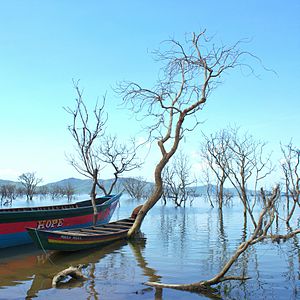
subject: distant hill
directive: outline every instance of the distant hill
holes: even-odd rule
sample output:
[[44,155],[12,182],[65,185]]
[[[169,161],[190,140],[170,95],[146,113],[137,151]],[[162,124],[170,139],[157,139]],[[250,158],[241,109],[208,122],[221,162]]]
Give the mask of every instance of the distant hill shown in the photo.
[[[75,189],[76,194],[89,194],[92,186],[92,180],[90,179],[67,178],[59,181],[50,183],[43,186],[50,188],[54,186],[65,187],[69,184]],[[195,189],[198,196],[206,195],[208,187],[206,184],[202,186],[196,186]],[[119,178],[116,189],[113,192],[115,193],[124,190],[123,183],[126,178]],[[21,183],[8,180],[4,180],[0,179],[0,185],[11,184],[15,184],[18,188],[21,184]],[[112,184],[113,179],[109,179],[105,180],[99,180],[107,188]],[[226,188],[225,191],[230,193],[235,196],[238,195],[234,188]],[[216,186],[212,185],[210,187],[212,193],[216,192]],[[154,184],[148,181],[148,185],[151,186]]]
[[[203,196],[207,194],[207,190],[210,189],[211,193],[214,194],[217,192],[217,186],[213,185],[205,185],[201,186],[197,186],[195,187],[196,193],[199,196]],[[234,196],[237,196],[238,194],[235,188],[224,188],[224,192],[229,194],[229,193]],[[250,190],[249,192],[251,192]]]
[[15,186],[20,187],[21,185],[21,183],[19,182],[17,182],[9,180],[4,180],[0,179],[0,186],[9,184],[12,185],[17,185]]
[[[69,184],[73,187],[74,187],[77,194],[89,194],[91,190],[92,184],[92,180],[90,179],[85,179],[69,178],[67,179],[63,179],[63,180],[47,184],[46,187],[50,188],[54,186],[64,187],[68,185]],[[113,192],[115,193],[124,189],[122,184],[124,180],[124,178],[119,178],[118,181],[117,185],[114,191]],[[107,190],[111,185],[113,180],[113,179],[102,180],[100,179],[101,185],[102,183]]]
[[7,180],[4,180],[0,179],[0,187],[1,185],[12,184],[17,184],[13,181]]
[[[51,188],[55,186],[61,187],[65,187],[69,184],[73,187],[75,188],[75,192],[78,194],[89,194],[92,186],[92,180],[88,179],[68,178],[69,179],[65,179],[58,181],[46,184],[47,185],[42,185],[39,187],[47,186],[45,187]],[[15,185],[18,187],[22,185],[20,184],[22,183],[13,181],[0,179],[0,187],[3,185],[12,184],[10,185]],[[104,184],[105,187],[109,187],[112,182],[112,178],[107,180],[100,180],[100,182]],[[121,177],[118,182],[121,183],[123,179]]]
[[70,185],[75,188],[76,193],[79,194],[86,194],[90,192],[92,181],[89,179],[83,179],[71,178],[67,178],[69,179],[64,179],[56,182],[50,183],[45,185],[46,187],[51,188],[55,186],[64,187],[65,187],[68,185]]

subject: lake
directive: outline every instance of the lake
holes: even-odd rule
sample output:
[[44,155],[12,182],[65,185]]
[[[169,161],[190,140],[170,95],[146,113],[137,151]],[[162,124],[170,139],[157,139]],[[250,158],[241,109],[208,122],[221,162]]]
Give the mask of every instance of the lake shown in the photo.
[[[145,218],[142,228],[142,236],[130,242],[121,241],[102,248],[74,253],[45,253],[31,245],[0,250],[0,299],[97,299],[101,300],[168,299],[209,299],[203,295],[166,289],[162,291],[156,290],[143,284],[148,281],[155,281],[167,283],[189,283],[211,278],[218,272],[244,237],[241,208],[237,205],[223,209],[223,219],[219,216],[217,208],[212,209],[201,199],[195,199],[192,207],[176,208],[171,205],[164,206],[159,202]],[[252,277],[245,282],[233,281],[219,285],[220,293],[223,299],[300,299],[300,249],[299,236],[281,244],[266,242],[257,244],[244,253],[230,271],[231,275],[243,275]],[[82,271],[88,279],[82,282],[70,281],[58,288],[51,288],[52,277],[58,272],[70,266],[84,263],[85,267]],[[139,203],[122,196],[121,206],[116,209],[112,220],[128,217],[133,209]],[[34,204],[39,205],[45,200],[36,200]]]

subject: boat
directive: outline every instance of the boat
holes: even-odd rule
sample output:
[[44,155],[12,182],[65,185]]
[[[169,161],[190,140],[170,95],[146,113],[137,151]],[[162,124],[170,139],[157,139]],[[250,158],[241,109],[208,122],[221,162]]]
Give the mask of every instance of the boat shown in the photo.
[[[28,234],[26,228],[29,227],[37,229],[43,229],[51,231],[66,229],[82,228],[90,226],[94,224],[94,215],[91,200],[85,200],[70,204],[56,205],[48,206],[32,207],[10,208],[0,209],[0,248],[5,248],[25,244],[32,243],[32,240]],[[96,199],[97,214],[96,221],[96,225],[104,224],[109,222],[122,194],[104,196]]]
[[26,228],[29,234],[36,246],[43,250],[70,251],[77,251],[105,245],[118,240],[126,239],[128,231],[132,226],[139,210],[142,207],[140,206],[135,208],[130,217],[113,222],[96,226],[92,226],[85,228],[80,228],[71,230],[69,229],[54,231],[42,230],[35,228]]

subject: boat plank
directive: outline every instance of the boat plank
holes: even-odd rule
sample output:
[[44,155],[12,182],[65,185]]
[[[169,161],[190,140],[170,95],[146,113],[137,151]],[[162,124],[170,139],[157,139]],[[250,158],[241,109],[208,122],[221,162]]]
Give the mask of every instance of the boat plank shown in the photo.
[[118,232],[120,230],[116,228],[102,227],[98,227],[94,226],[91,228],[98,230],[110,231],[114,232]]
[[118,224],[112,224],[110,223],[106,225],[103,225],[104,228],[118,228],[123,229],[121,228],[127,229],[131,227],[131,226],[120,225]]
[[122,221],[115,223],[117,224],[131,226],[133,225],[133,222],[127,222]]
[[97,235],[102,234],[111,234],[121,232],[124,230],[116,231],[111,232],[113,231],[104,230],[88,229],[84,229],[83,232],[97,233]]

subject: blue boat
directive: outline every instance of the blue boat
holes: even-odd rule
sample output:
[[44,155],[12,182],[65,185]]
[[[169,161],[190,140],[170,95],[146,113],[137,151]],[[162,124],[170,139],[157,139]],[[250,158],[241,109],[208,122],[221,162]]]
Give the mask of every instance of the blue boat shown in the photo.
[[[26,228],[29,227],[41,230],[57,230],[79,228],[91,226],[94,224],[94,219],[93,208],[90,200],[84,200],[72,204],[68,204],[47,206],[14,208],[0,209],[0,248],[5,248],[24,244],[33,243],[27,232]],[[108,223],[119,201],[121,194],[113,195],[100,197],[96,199],[97,215],[96,225]]]

